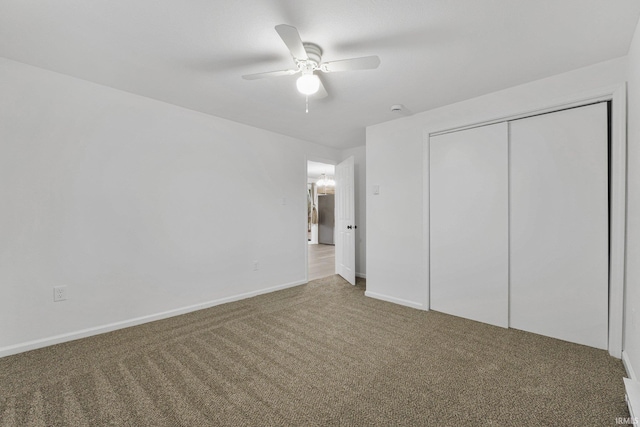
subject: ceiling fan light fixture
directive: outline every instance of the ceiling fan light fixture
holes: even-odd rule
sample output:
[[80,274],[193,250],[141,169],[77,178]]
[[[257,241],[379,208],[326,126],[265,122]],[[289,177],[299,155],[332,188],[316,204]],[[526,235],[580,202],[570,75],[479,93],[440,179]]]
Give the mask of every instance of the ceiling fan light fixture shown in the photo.
[[304,74],[298,78],[296,84],[297,88],[299,92],[305,95],[310,95],[314,94],[319,90],[320,82],[318,76],[314,74]]
[[295,64],[295,68],[284,70],[257,73],[241,76],[247,80],[252,80],[290,75],[302,73],[296,82],[297,89],[301,94],[306,95],[306,114],[308,111],[309,95],[317,94],[314,99],[324,98],[328,95],[323,83],[314,72],[330,73],[357,70],[370,70],[378,68],[381,59],[376,55],[370,56],[346,59],[328,62],[322,62],[323,51],[318,44],[307,42],[303,42],[297,29],[291,25],[281,24],[274,28],[288,49]]

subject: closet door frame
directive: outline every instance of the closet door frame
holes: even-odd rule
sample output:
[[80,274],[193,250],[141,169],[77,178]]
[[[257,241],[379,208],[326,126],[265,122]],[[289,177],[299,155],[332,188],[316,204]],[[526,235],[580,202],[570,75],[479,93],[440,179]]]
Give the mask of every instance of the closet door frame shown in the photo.
[[513,120],[599,102],[611,101],[611,141],[609,190],[610,194],[609,229],[610,250],[609,255],[609,305],[608,350],[610,355],[622,359],[624,303],[625,239],[626,217],[626,155],[627,149],[626,114],[626,83],[621,84],[567,97],[539,106],[505,115],[471,123],[460,123],[456,126],[424,129],[423,136],[423,278],[426,291],[424,306],[430,308],[430,286],[429,279],[430,275],[429,194],[429,167],[430,137],[438,135],[491,124]]

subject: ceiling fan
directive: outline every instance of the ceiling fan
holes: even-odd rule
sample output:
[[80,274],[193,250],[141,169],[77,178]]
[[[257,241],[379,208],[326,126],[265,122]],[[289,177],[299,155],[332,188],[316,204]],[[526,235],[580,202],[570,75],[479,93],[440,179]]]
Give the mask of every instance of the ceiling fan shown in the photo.
[[245,80],[250,80],[298,74],[302,74],[297,80],[296,85],[299,92],[308,96],[318,93],[317,97],[326,97],[327,93],[318,75],[313,72],[318,70],[325,73],[358,70],[374,69],[379,66],[380,60],[378,56],[370,56],[327,62],[321,62],[323,50],[315,43],[303,42],[296,28],[289,25],[282,24],[276,26],[275,29],[288,48],[295,63],[295,68],[290,69],[252,74],[242,76]]

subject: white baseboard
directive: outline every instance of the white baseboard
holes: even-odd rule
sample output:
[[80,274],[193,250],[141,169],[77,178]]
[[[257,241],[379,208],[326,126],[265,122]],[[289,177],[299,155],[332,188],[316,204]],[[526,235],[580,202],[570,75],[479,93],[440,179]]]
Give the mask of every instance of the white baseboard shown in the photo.
[[627,352],[623,351],[622,354],[622,361],[627,373],[628,378],[624,378],[625,388],[626,393],[625,397],[630,414],[630,419],[624,421],[631,421],[627,424],[637,425],[640,424],[640,383],[636,375]]
[[357,277],[366,279],[366,274],[364,273],[360,273],[356,272],[355,275]]
[[622,361],[624,366],[627,373],[628,378],[629,378],[635,381],[639,381],[639,380],[633,368],[627,352],[623,351],[622,352]]
[[629,411],[630,415],[630,419],[624,421],[629,421],[625,423],[627,424],[636,425],[640,424],[640,382],[628,378],[624,378],[626,396],[625,396]]
[[369,291],[365,291],[365,296],[385,301],[405,306],[418,309],[425,310],[425,308],[423,304],[390,296],[385,295]]
[[26,342],[0,348],[0,358],[36,349],[92,336],[146,323],[196,311],[231,302],[253,297],[259,295],[305,284],[306,282],[303,280],[236,295],[163,312],[112,323],[36,340]]

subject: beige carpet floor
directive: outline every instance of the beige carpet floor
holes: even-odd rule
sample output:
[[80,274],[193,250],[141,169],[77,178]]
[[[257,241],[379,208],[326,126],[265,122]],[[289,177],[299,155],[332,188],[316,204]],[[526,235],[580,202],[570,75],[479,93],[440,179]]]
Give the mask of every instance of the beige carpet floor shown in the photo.
[[398,426],[600,426],[615,425],[615,417],[629,416],[624,402],[623,365],[606,352],[515,330],[499,328],[438,313],[420,311],[364,297],[364,282],[353,288],[336,275],[309,284],[152,323],[0,359],[0,426],[95,426],[106,425],[131,426],[329,426]]

